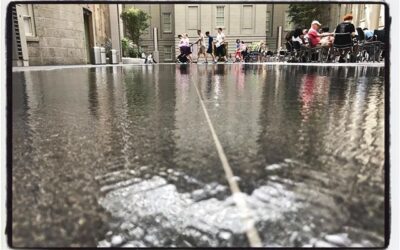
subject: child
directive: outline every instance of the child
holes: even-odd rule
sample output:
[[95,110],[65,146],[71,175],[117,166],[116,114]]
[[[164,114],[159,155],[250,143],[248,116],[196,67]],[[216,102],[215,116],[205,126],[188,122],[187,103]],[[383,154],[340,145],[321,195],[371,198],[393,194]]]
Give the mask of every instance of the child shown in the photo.
[[237,62],[242,61],[241,52],[241,44],[239,39],[237,39],[236,42],[235,60]]

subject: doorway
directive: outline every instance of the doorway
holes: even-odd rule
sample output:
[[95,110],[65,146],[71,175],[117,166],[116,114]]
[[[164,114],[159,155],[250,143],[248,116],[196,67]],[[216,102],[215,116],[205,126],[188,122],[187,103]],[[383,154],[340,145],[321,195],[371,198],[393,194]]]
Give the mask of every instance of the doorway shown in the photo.
[[87,63],[93,63],[93,60],[91,56],[91,50],[94,46],[93,35],[93,31],[92,12],[89,10],[84,8],[83,11],[84,22],[85,38],[85,42],[87,58]]

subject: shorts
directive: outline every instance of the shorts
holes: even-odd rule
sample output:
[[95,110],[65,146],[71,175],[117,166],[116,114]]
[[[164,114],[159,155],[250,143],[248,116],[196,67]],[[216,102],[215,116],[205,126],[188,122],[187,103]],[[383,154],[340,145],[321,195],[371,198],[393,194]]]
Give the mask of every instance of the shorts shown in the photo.
[[208,55],[209,54],[212,54],[212,47],[210,46],[207,50]]
[[204,45],[203,45],[199,47],[198,52],[198,53],[203,54],[206,52],[206,49]]
[[224,46],[223,45],[219,45],[221,46],[217,47],[216,52],[216,56],[220,57],[221,56],[225,56]]
[[181,52],[186,55],[188,55],[192,53],[191,50],[192,49],[188,46],[182,46],[181,48]]

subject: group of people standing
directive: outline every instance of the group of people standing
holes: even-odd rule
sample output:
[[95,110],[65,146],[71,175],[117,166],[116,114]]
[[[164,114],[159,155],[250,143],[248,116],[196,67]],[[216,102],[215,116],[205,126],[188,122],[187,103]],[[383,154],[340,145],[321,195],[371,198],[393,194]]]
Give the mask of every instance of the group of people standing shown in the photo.
[[[225,39],[225,35],[223,32],[222,28],[218,28],[217,34],[215,39],[211,36],[209,30],[204,35],[201,30],[197,30],[198,39],[193,43],[190,43],[189,38],[187,33],[182,34],[178,35],[179,43],[180,54],[177,59],[181,61],[186,61],[186,60],[190,63],[194,62],[191,56],[192,52],[191,48],[194,44],[198,44],[198,50],[197,61],[202,54],[205,60],[205,63],[208,63],[208,54],[210,54],[212,58],[212,62],[215,63],[222,58],[227,62],[225,45],[226,45]],[[206,48],[206,38],[208,38],[208,48]],[[213,48],[215,44],[216,49],[214,54],[214,50]]]

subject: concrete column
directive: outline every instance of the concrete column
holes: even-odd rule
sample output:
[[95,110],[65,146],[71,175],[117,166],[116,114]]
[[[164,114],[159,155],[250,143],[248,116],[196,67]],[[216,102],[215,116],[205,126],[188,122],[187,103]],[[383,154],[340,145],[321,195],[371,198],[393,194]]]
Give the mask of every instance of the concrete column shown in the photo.
[[368,4],[367,6],[365,15],[367,20],[367,24],[368,28],[372,30],[374,29],[378,29],[379,25],[379,18],[380,12],[379,5],[373,4]]
[[281,46],[282,48],[282,33],[283,29],[282,26],[278,26],[277,29],[277,34],[278,32],[277,37],[277,52],[280,48]]
[[124,7],[123,4],[118,4],[118,10],[119,26],[119,30],[120,38],[122,39],[124,36],[124,30],[123,21],[120,16],[121,16]]
[[115,4],[110,4],[109,7],[110,24],[111,36],[112,49],[118,50],[119,54],[118,60],[121,61],[122,56],[121,45],[120,34],[119,19],[118,6]]
[[156,62],[159,62],[159,58],[158,43],[158,30],[155,26],[153,29],[153,36],[154,48],[153,57]]

